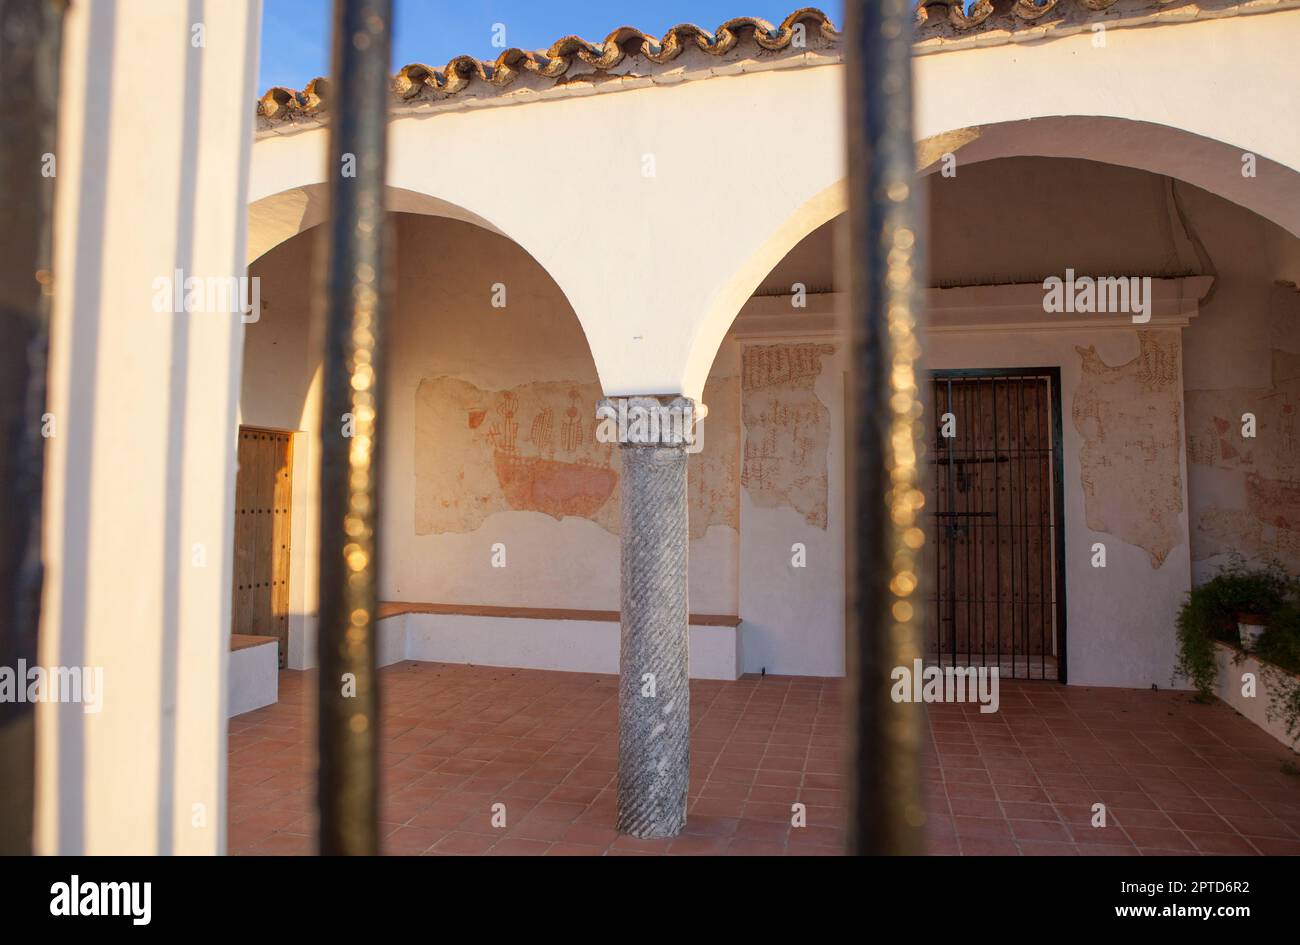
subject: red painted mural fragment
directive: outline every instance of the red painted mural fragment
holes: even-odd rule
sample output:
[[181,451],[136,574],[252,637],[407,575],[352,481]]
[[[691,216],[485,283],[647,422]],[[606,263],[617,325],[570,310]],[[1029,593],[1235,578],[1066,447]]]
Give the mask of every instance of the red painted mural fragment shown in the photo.
[[610,497],[617,483],[617,473],[609,467],[523,456],[516,452],[499,449],[494,451],[494,463],[497,479],[507,503],[512,509],[538,511],[558,519],[567,516],[591,517]]
[[1247,476],[1246,485],[1248,507],[1253,515],[1264,524],[1291,530],[1300,529],[1300,482],[1267,479],[1253,474]]

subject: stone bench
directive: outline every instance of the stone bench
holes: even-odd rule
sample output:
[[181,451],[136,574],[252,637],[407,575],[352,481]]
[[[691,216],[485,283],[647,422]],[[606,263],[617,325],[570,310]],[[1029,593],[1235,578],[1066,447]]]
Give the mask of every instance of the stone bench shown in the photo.
[[[378,613],[381,623],[402,624],[381,635],[380,666],[401,659],[563,671],[617,674],[619,666],[619,613],[614,611],[389,601],[380,603]],[[690,614],[690,677],[733,680],[741,675],[740,618],[733,615]]]
[[229,684],[228,718],[277,702],[278,697],[278,642],[276,637],[244,634],[232,634],[228,680]]

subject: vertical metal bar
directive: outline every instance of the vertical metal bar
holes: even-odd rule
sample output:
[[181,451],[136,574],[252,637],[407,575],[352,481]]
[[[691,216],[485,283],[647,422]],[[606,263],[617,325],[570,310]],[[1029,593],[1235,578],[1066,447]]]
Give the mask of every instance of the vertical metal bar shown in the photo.
[[[943,637],[945,596],[943,592],[945,569],[944,542],[936,537],[943,535],[943,521],[946,511],[945,448],[941,422],[942,414],[947,410],[943,405],[944,389],[937,375],[931,375],[929,382],[935,421],[932,446],[936,457],[928,464],[933,467],[932,518],[936,539],[932,545],[936,581],[933,582],[934,626],[929,629],[933,639],[935,660],[941,665],[943,652]],[[932,637],[927,637],[925,642],[927,654]]]
[[952,530],[953,538],[953,578],[952,582],[953,598],[953,652],[948,666],[957,666],[957,659],[960,652],[958,642],[958,626],[961,621],[961,610],[962,598],[959,581],[965,558],[961,551],[962,531],[966,524],[966,517],[962,515],[961,505],[962,485],[962,472],[967,464],[962,460],[961,441],[961,419],[956,405],[961,396],[961,382],[955,388],[951,379],[947,387],[953,393],[948,408],[953,414],[954,424],[952,446],[948,452],[948,461],[952,464],[954,477]]
[[975,516],[973,485],[980,467],[971,422],[972,390],[977,388],[978,381],[963,381],[961,387],[965,401],[963,413],[965,422],[959,436],[966,434],[967,444],[963,452],[967,459],[967,488],[965,494],[966,515],[963,520],[963,530],[966,584],[964,599],[966,617],[965,638],[965,664],[970,665],[972,652],[971,637],[974,621],[975,584],[973,578],[973,568],[975,548],[974,533],[978,520]]
[[1030,570],[1030,539],[1034,526],[1030,522],[1030,461],[1034,461],[1034,453],[1031,449],[1027,409],[1024,405],[1024,386],[1031,380],[1021,379],[1021,440],[1024,446],[1024,459],[1021,474],[1023,482],[1021,489],[1021,518],[1024,524],[1024,675],[1030,675],[1030,651],[1033,647],[1029,637],[1034,625],[1034,600],[1032,596]]
[[[1026,465],[1028,457],[1026,434],[1027,429],[1024,405],[1024,386],[1027,380],[1021,376],[1017,383],[1017,428],[1019,443],[1021,532],[1022,555],[1021,588],[1023,608],[1024,654],[1026,658],[1026,676],[1028,676],[1030,619],[1029,569],[1027,481],[1028,477]],[[1012,676],[1016,675],[1015,655],[1013,651],[1012,664]]]
[[[995,653],[1000,674],[1001,658],[1001,644],[1002,592],[1001,577],[1002,545],[1001,498],[999,472],[1000,463],[994,462],[994,485],[995,515],[994,521],[995,543],[996,622],[995,635]],[[995,455],[1000,449],[998,414],[997,381],[996,377],[992,380],[993,436]]]
[[1031,468],[1037,461],[1033,438],[1033,429],[1029,422],[1028,412],[1035,395],[1036,381],[1033,377],[1023,380],[1022,396],[1024,404],[1022,420],[1026,462],[1024,473],[1025,485],[1023,498],[1025,533],[1025,591],[1026,623],[1025,656],[1026,660],[1025,675],[1031,679],[1032,667],[1032,632],[1034,624],[1033,598],[1035,579],[1031,570],[1034,521],[1031,514],[1035,509],[1029,502],[1028,492]]
[[919,754],[924,722],[923,704],[893,702],[891,670],[920,660],[924,606],[920,585],[923,533],[918,521],[924,503],[919,468],[922,411],[917,365],[919,359],[917,278],[922,256],[919,242],[911,88],[913,8],[912,0],[852,0],[846,6],[847,133],[849,180],[851,382],[852,386],[853,473],[850,494],[850,698],[851,749],[848,833],[850,854],[919,854],[925,816],[921,801]]
[[[1005,526],[1007,534],[1008,570],[1007,616],[1010,630],[1008,640],[1013,666],[1017,624],[1015,603],[1016,599],[1015,592],[1015,550],[1016,546],[1014,505],[1016,456],[1014,441],[1014,410],[1012,404],[1012,385],[1015,381],[1008,377],[1004,382],[1005,405],[1007,408],[1005,420],[1005,432],[1008,448],[1007,515]],[[1001,668],[1001,652],[999,652],[999,665]]]
[[1047,389],[1047,382],[1044,377],[1036,382],[1035,411],[1035,460],[1036,478],[1038,485],[1038,503],[1037,514],[1038,518],[1039,562],[1039,621],[1040,635],[1040,678],[1046,679],[1045,664],[1046,650],[1045,633],[1047,608],[1046,579],[1046,560],[1048,553],[1045,531],[1046,519],[1044,514],[1047,498],[1044,492],[1043,474],[1046,458],[1043,448],[1043,422],[1042,401]]
[[[998,453],[994,436],[990,450],[991,464],[994,474],[992,487],[993,509],[988,509],[988,496],[982,485],[981,508],[983,514],[983,532],[981,552],[981,580],[982,602],[981,644],[981,664],[987,666],[988,621],[991,601],[987,598],[989,583],[989,570],[987,556],[990,526],[993,529],[994,549],[996,554],[996,492]],[[991,432],[984,425],[984,418],[981,408],[981,437]],[[993,383],[990,378],[990,394],[993,394]],[[991,396],[990,403],[995,406]]]
[[[986,600],[984,596],[986,584],[986,563],[984,549],[986,539],[985,494],[984,464],[979,466],[979,502],[977,511],[980,516],[977,520],[979,529],[978,558],[979,637],[981,646],[981,666],[985,666],[986,608]],[[977,453],[982,453],[982,383],[977,379],[975,383],[975,393],[977,426],[975,432],[975,441]],[[989,459],[996,467],[996,450]]]
[[1060,374],[1059,367],[1050,372],[1052,423],[1053,521],[1053,553],[1055,570],[1054,591],[1055,625],[1055,643],[1058,665],[1058,681],[1064,684],[1068,681],[1066,634],[1066,595],[1064,545],[1063,437]]
[[[956,442],[945,445],[947,468],[945,480],[946,492],[946,514],[943,527],[948,609],[948,631],[950,635],[949,666],[955,666],[957,642],[956,547],[956,497],[954,493],[954,481],[956,473],[954,466],[954,457]],[[946,410],[956,419],[954,405],[954,391],[951,376],[946,381]]]
[[380,336],[386,271],[384,206],[391,19],[391,0],[336,0],[334,10],[333,92],[327,153],[330,209],[324,267],[325,344],[322,449],[319,626],[319,762],[320,850],[322,854],[368,855],[378,853],[378,768],[379,700],[374,633],[378,572],[376,532],[379,466],[377,426],[381,393]]
[[951,665],[956,666],[961,652],[957,642],[959,605],[965,605],[965,595],[956,593],[959,583],[957,579],[962,575],[968,562],[964,551],[965,531],[968,521],[966,513],[969,509],[968,501],[964,502],[966,509],[960,509],[965,495],[961,487],[969,468],[969,464],[965,449],[961,445],[961,431],[965,418],[963,409],[959,414],[955,403],[962,397],[962,385],[960,381],[954,389],[954,418],[960,418],[953,444],[961,454],[958,460],[956,490],[954,495],[953,544],[955,562],[960,562],[959,570],[954,574],[954,644]]
[[[936,515],[934,519],[935,538],[933,545],[936,566],[934,587],[937,605],[935,611],[936,625],[933,629],[935,644],[935,658],[938,665],[942,666],[945,650],[945,634],[952,623],[951,608],[951,594],[947,589],[948,576],[951,565],[951,551],[947,524],[951,511],[950,482],[950,469],[948,461],[948,444],[942,434],[942,423],[935,428],[939,434],[936,444],[935,474],[937,478],[934,498]],[[943,407],[940,415],[950,411],[950,394],[946,381],[934,378],[932,389],[936,405],[942,400]]]
[[[1028,477],[1027,425],[1024,410],[1024,377],[1015,384],[1015,410],[1018,416],[1015,420],[1015,429],[1021,442],[1021,515],[1021,628],[1024,633],[1024,664],[1027,676],[1030,663],[1030,542],[1030,481]],[[1015,675],[1015,658],[1011,662],[1011,675]]]
[[[23,3],[0,3],[0,217],[5,223],[0,229],[0,486],[5,497],[0,509],[0,666],[7,667],[26,685],[22,664],[37,666],[39,614],[42,582],[41,525],[50,304],[53,284],[51,273],[52,217],[56,176],[50,162],[55,156],[60,48],[65,1],[42,0]],[[5,781],[0,793],[0,856],[32,853],[35,764],[35,707],[31,701],[0,700],[0,768]]]
[[1006,424],[1009,462],[1008,475],[1008,511],[1007,528],[1009,539],[1009,586],[1008,603],[1010,660],[1013,670],[1019,629],[1018,624],[1017,571],[1018,551],[1016,525],[1016,476],[1018,465],[1018,442],[1015,438],[1015,412],[1013,393],[1016,379],[1008,377],[1006,384],[1007,411]]
[[[1018,585],[1020,554],[1020,543],[1017,514],[1020,495],[1019,481],[1020,475],[1022,438],[1020,407],[1020,378],[1008,380],[1008,430],[1009,446],[1014,435],[1014,445],[1010,453],[1013,463],[1009,472],[1009,513],[1011,544],[1011,591],[1010,606],[1012,625],[1010,660],[1011,676],[1015,676],[1015,661],[1019,643],[1021,614],[1020,610],[1021,594],[1017,589]],[[1013,390],[1015,395],[1014,402],[1012,396]]]

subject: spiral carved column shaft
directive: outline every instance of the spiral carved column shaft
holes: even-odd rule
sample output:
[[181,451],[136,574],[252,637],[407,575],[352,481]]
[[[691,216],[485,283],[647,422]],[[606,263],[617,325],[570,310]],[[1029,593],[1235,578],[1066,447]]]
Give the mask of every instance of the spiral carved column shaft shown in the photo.
[[[689,693],[687,439],[691,434],[694,404],[688,399],[629,398],[619,405],[630,422],[618,424],[622,463],[621,492],[622,547],[621,562],[621,627],[620,634],[618,831],[642,838],[674,837],[685,825],[689,776]],[[637,422],[657,412],[662,423]],[[606,400],[602,409],[619,409]]]

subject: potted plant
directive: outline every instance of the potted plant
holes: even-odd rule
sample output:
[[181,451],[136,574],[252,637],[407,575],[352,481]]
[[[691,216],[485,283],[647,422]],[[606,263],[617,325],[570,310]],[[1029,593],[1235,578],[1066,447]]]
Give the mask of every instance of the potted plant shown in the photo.
[[[1178,658],[1175,676],[1191,680],[1201,701],[1212,699],[1218,672],[1214,646],[1217,641],[1239,648],[1256,646],[1270,615],[1276,612],[1294,596],[1295,582],[1276,560],[1259,569],[1249,569],[1240,556],[1235,556],[1215,577],[1191,590],[1177,618]],[[1243,621],[1249,629],[1241,630]]]
[[1300,741],[1300,582],[1288,575],[1277,561],[1257,569],[1247,569],[1243,560],[1235,556],[1227,567],[1209,581],[1190,590],[1177,618],[1178,660],[1174,676],[1189,679],[1196,688],[1198,701],[1209,701],[1215,694],[1220,662],[1215,649],[1221,643],[1237,651],[1231,660],[1238,664],[1251,659],[1268,699],[1266,719],[1281,722],[1290,739]]
[[1247,652],[1253,652],[1257,649],[1260,638],[1268,626],[1268,616],[1252,611],[1242,611],[1237,614],[1237,626],[1241,649]]
[[1268,691],[1270,719],[1280,719],[1286,727],[1287,735],[1300,742],[1300,605],[1293,601],[1287,601],[1269,616],[1267,628],[1257,641],[1253,655],[1261,664],[1265,687]]

